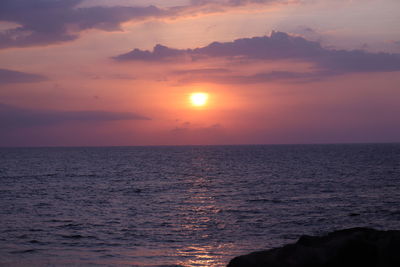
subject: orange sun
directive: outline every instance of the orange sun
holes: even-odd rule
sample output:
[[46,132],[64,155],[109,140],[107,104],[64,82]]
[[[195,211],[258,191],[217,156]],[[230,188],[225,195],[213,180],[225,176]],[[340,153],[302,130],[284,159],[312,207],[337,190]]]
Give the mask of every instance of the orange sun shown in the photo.
[[201,107],[202,106],[206,105],[208,100],[208,94],[206,93],[201,92],[198,92],[190,94],[190,101],[193,106]]

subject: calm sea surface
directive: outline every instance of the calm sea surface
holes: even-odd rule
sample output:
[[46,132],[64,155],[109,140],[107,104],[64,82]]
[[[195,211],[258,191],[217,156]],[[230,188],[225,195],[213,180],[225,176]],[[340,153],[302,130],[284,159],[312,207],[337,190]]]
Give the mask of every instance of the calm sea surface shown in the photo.
[[320,234],[337,229],[358,226],[367,226],[379,229],[400,229],[400,144],[351,145],[225,146],[159,147],[67,148],[0,148],[0,266],[114,266],[118,265],[141,266],[223,266],[234,256],[295,241],[301,234]]

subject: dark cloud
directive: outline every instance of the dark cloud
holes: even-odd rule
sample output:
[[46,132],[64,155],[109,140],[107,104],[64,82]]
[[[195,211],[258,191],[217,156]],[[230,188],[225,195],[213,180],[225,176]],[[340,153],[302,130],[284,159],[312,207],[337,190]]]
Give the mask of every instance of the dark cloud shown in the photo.
[[289,3],[289,0],[191,0],[188,5],[173,7],[168,10],[173,16],[180,15],[180,16],[189,15],[202,14],[223,12],[229,9],[239,8],[248,5],[266,5],[274,3]]
[[133,60],[146,61],[155,61],[155,62],[167,60],[171,59],[175,59],[179,57],[183,56],[187,53],[184,50],[172,49],[162,45],[156,45],[151,52],[149,51],[144,51],[139,49],[135,49],[131,52],[114,57],[115,60],[122,61],[129,61]]
[[300,37],[294,37],[282,32],[272,32],[271,36],[258,37],[238,39],[232,42],[214,42],[202,48],[180,50],[170,48],[160,45],[156,45],[152,51],[144,51],[137,49],[114,58],[118,60],[155,60],[159,61],[171,59],[176,59],[176,57],[187,57],[193,60],[197,60],[202,58],[217,57],[252,59],[276,60],[281,59],[311,59],[319,57],[325,54],[328,50],[322,48],[320,44],[316,42],[312,42]]
[[319,71],[320,72],[301,72],[279,71],[272,71],[270,72],[262,72],[251,75],[189,75],[180,79],[179,78],[179,82],[185,84],[185,83],[206,82],[222,84],[252,84],[270,82],[275,81],[296,82],[296,83],[303,82],[311,82],[320,80],[325,77],[332,75],[332,73]]
[[205,68],[201,69],[195,69],[181,70],[177,70],[172,72],[173,74],[182,75],[191,75],[189,76],[195,75],[199,75],[205,74],[207,75],[212,74],[227,73],[232,72],[228,69],[224,68]]
[[67,111],[45,110],[41,110],[27,109],[5,105],[0,103],[0,129],[10,129],[27,127],[44,126],[61,124],[67,122],[73,121],[80,122],[112,121],[123,120],[149,120],[149,118],[130,112],[119,112],[97,111]]
[[257,82],[274,79],[314,79],[334,75],[357,72],[377,72],[400,71],[400,55],[387,53],[371,53],[360,50],[338,50],[325,48],[321,46],[319,42],[310,41],[298,36],[292,36],[286,33],[280,32],[272,32],[271,36],[258,37],[238,39],[232,42],[214,42],[204,47],[193,49],[172,49],[158,44],[153,51],[144,51],[137,49],[113,58],[120,61],[175,61],[181,59],[188,59],[194,61],[211,58],[221,58],[231,60],[262,61],[266,62],[277,60],[291,60],[310,63],[314,65],[314,70],[309,73],[297,73],[281,71],[277,71],[266,73],[261,73],[246,77],[244,76],[235,79],[239,81]]
[[223,129],[222,125],[220,124],[219,123],[208,126],[202,126],[200,127],[195,125],[191,125],[193,124],[189,122],[185,122],[171,130],[172,133],[177,134],[196,133],[214,133],[219,131]]
[[220,7],[233,6],[233,7],[237,6],[241,6],[251,4],[262,4],[274,2],[286,2],[288,1],[278,0],[191,0],[191,6],[199,6],[203,7],[204,6],[215,6]]
[[340,72],[375,72],[400,71],[400,54],[380,53],[369,53],[364,51],[358,50],[347,51],[343,50],[328,50],[327,54],[317,59],[316,62],[320,67],[330,70]]
[[79,32],[88,29],[98,29],[108,31],[120,30],[120,23],[131,20],[138,20],[155,16],[164,16],[164,11],[154,6],[142,7],[123,7],[119,6],[113,7],[97,7],[79,8],[78,5],[84,0],[0,0],[0,21],[14,22],[20,25],[19,27],[0,32],[0,48],[29,46],[50,44],[74,40],[79,37]]
[[43,76],[40,75],[27,73],[16,71],[4,69],[0,69],[0,85],[2,84],[17,83],[23,83],[38,82],[47,80],[47,78]]
[[0,85],[4,84],[13,83],[26,83],[37,82],[46,81],[47,79],[46,77],[41,75],[28,73],[17,71],[12,70],[0,69]]
[[217,4],[222,5],[220,4],[229,5],[239,5],[245,3],[258,2],[256,3],[268,2],[268,0],[191,0],[191,4],[194,6],[200,6],[208,4]]
[[280,0],[222,0],[214,1],[208,0],[192,1],[189,5],[173,7],[162,9],[155,6],[102,6],[82,7],[78,6],[85,0],[0,0],[0,21],[12,22],[18,24],[18,27],[0,32],[0,48],[36,46],[52,44],[75,40],[78,38],[81,31],[89,29],[97,29],[107,31],[113,31],[120,30],[121,23],[128,21],[137,21],[152,18],[174,17],[182,15],[193,14],[208,12],[218,12],[223,11],[223,7],[232,7],[256,3],[280,2]]

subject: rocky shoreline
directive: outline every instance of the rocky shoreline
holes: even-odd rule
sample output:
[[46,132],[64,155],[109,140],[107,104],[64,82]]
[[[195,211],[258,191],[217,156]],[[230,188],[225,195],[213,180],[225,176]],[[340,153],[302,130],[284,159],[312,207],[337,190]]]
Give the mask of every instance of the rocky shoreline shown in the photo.
[[301,236],[299,240],[295,243],[286,245],[282,247],[263,251],[254,252],[249,254],[236,257],[230,261],[227,267],[351,267],[400,267],[400,231],[397,230],[385,231],[376,230],[368,228],[351,228],[332,232],[324,236]]

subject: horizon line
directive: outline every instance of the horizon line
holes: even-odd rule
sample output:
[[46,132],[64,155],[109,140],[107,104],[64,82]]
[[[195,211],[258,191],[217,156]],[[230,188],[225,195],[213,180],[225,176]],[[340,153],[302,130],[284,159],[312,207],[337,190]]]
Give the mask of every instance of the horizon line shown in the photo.
[[389,142],[351,142],[313,143],[255,143],[233,144],[187,144],[181,145],[177,144],[173,145],[120,145],[57,145],[19,146],[0,146],[0,149],[13,148],[111,148],[134,147],[211,147],[234,146],[294,146],[330,145],[377,145],[400,144],[400,141],[393,141]]

